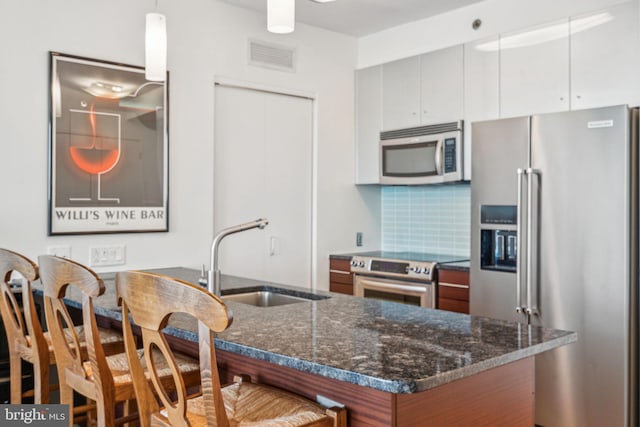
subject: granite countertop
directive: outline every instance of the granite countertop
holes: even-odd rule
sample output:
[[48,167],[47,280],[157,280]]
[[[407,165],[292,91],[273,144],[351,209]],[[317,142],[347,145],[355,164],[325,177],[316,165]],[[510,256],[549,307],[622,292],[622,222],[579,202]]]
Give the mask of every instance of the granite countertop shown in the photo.
[[[226,303],[233,312],[234,324],[215,338],[217,348],[310,373],[392,393],[412,393],[425,390],[576,341],[577,333],[546,329],[509,322],[389,302],[318,291],[313,293],[318,298],[329,298],[267,308],[256,307],[232,301]],[[102,274],[107,290],[95,303],[97,313],[121,321],[121,313],[116,303],[113,274]],[[292,294],[310,292],[305,289],[222,275],[223,293],[245,288],[278,287]],[[197,342],[197,329],[194,321],[178,317],[170,321],[166,333]],[[198,284],[199,271],[183,268],[150,270]],[[81,306],[77,296],[68,295],[69,305]],[[40,283],[33,283],[36,290]]]
[[438,264],[438,269],[451,270],[460,271],[464,271],[469,272],[470,268],[470,260],[465,260],[467,261],[463,261],[447,263]]

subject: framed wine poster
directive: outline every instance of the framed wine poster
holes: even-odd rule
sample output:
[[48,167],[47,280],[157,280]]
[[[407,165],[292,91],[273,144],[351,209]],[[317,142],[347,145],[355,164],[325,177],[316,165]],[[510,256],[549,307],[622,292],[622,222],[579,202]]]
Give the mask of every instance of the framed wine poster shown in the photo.
[[147,81],[143,68],[50,52],[50,67],[49,235],[168,231],[168,77],[165,82]]

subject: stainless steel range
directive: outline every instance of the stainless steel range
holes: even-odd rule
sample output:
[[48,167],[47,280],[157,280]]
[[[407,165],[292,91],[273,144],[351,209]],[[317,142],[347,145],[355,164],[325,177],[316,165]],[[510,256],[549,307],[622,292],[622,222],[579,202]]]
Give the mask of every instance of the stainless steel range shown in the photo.
[[375,251],[354,255],[351,262],[351,271],[354,275],[354,295],[358,296],[388,300],[416,305],[424,307],[435,308],[435,294],[434,285],[437,263],[463,261],[463,257],[410,252],[395,252]]

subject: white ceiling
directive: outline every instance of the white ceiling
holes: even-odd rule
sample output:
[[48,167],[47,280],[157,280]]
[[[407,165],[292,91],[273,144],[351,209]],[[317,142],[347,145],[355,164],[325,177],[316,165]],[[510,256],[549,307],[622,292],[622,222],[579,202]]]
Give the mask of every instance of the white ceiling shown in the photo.
[[[333,2],[321,4],[308,0],[296,0],[296,21],[333,31],[360,37],[389,28],[426,18],[476,3],[483,0],[337,0]],[[266,6],[267,0],[222,0],[223,2],[266,14]]]

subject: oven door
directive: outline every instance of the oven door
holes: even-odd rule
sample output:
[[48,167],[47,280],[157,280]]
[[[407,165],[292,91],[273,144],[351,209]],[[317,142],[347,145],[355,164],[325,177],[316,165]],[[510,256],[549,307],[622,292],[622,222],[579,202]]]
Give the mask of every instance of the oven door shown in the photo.
[[433,286],[431,282],[422,282],[406,281],[398,279],[386,279],[374,276],[358,275],[354,275],[354,295],[362,297],[373,298],[416,305],[423,307],[435,308],[435,301],[433,295]]

